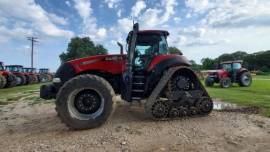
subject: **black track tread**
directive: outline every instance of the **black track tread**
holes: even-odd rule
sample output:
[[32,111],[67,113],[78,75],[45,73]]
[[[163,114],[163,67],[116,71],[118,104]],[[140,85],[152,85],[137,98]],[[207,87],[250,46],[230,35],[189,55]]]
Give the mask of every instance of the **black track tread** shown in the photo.
[[[164,71],[163,75],[160,80],[159,82],[151,94],[148,99],[145,103],[145,112],[148,117],[154,120],[164,120],[173,119],[171,118],[165,118],[159,119],[161,118],[155,118],[152,114],[152,106],[156,100],[163,89],[167,84],[175,72],[183,68],[187,68],[182,66],[176,66],[178,67],[174,67],[167,69],[169,70]],[[197,81],[198,81],[200,86],[206,97],[210,97],[206,90],[203,86],[199,79],[197,77]],[[208,113],[203,114],[205,115],[208,115],[212,110]]]
[[7,82],[6,78],[5,77],[5,76],[0,75],[0,89],[5,87]]
[[[55,109],[62,123],[63,123],[69,128],[74,130],[78,130],[95,128],[100,126],[113,114],[115,107],[115,93],[110,83],[103,78],[95,75],[89,74],[82,74],[84,75],[79,75],[73,78],[68,81],[62,86],[57,94],[56,99],[56,105]],[[65,123],[69,120],[67,120],[65,115],[61,112],[61,107],[59,107],[62,103],[61,98],[62,94],[67,95],[66,93],[69,88],[67,87],[69,86],[73,83],[75,82],[76,83],[80,81],[82,79],[84,79],[85,78],[93,79],[98,82],[104,86],[109,90],[109,94],[112,98],[112,110],[106,120],[95,123],[90,127],[86,127],[82,126],[80,127],[76,127],[73,125],[69,123]]]
[[174,73],[175,72],[180,68],[182,67],[173,67],[175,68],[171,68],[164,72],[162,77],[157,85],[151,94],[148,99],[145,103],[145,111],[147,116],[152,119],[157,120],[167,120],[166,118],[162,119],[158,119],[153,116],[152,113],[152,106],[156,100],[158,96],[162,90],[166,85],[169,80]]

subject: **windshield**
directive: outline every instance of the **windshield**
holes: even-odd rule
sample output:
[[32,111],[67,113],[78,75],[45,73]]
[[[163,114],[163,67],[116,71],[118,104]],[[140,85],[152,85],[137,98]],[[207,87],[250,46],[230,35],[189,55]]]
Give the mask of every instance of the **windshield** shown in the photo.
[[16,66],[7,66],[6,69],[7,71],[16,72],[23,72],[22,67]]
[[50,71],[47,69],[41,69],[40,68],[39,73],[48,73]]
[[241,64],[242,63],[233,63],[233,69],[240,69],[242,67]]
[[31,72],[35,73],[36,69],[35,68],[31,69],[33,68],[23,68],[23,71],[27,73],[33,73]]
[[0,64],[0,71],[3,70],[4,70],[4,68],[2,64]]
[[222,64],[222,69],[229,71],[231,71],[232,67],[231,68],[231,64]]
[[167,54],[168,52],[168,48],[167,44],[166,37],[162,35],[160,35],[154,34],[156,35],[150,34],[139,34],[137,38],[136,47],[137,54],[138,53],[143,55],[146,54],[152,55],[151,54],[155,55],[162,54]]

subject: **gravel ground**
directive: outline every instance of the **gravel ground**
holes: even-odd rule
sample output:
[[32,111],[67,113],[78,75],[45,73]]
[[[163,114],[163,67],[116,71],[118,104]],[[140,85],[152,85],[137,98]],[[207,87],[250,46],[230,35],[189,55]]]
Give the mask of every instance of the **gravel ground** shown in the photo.
[[61,151],[122,151],[253,151],[269,151],[270,147],[270,119],[254,114],[246,114],[239,112],[234,112],[214,111],[208,116],[203,117],[185,118],[177,120],[165,121],[153,121],[146,118],[142,107],[135,105],[131,107],[127,104],[118,101],[116,109],[114,113],[107,123],[100,127],[92,130],[74,131],[68,129],[65,125],[61,123],[55,112],[53,103],[32,103],[26,100],[21,100],[11,104],[0,107],[0,151]]

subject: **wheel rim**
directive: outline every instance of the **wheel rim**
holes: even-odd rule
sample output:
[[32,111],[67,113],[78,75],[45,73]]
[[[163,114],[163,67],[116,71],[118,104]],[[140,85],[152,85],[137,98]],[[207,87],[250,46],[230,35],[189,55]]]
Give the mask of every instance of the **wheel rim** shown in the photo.
[[20,85],[22,83],[22,79],[20,77],[16,77],[17,85]]
[[245,85],[249,85],[250,83],[250,77],[246,75],[245,74],[242,78],[243,82]]
[[223,86],[225,87],[229,87],[230,85],[230,81],[231,80],[227,79],[223,81]]
[[100,94],[99,92],[94,89],[76,89],[78,90],[74,90],[69,96],[68,101],[68,109],[71,116],[72,117],[81,120],[85,120],[94,119],[100,115],[102,114],[104,107],[104,99]]

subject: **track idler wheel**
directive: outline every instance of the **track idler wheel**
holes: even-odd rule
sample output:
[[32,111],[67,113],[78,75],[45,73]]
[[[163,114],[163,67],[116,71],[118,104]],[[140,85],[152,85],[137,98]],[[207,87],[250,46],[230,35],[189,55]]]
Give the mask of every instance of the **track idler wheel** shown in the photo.
[[166,118],[168,116],[169,112],[169,104],[165,101],[159,100],[154,103],[156,104],[153,104],[152,109],[152,114],[155,118],[160,119]]
[[202,114],[209,114],[213,109],[213,103],[211,99],[207,98],[203,99],[202,99],[196,103],[196,107],[199,109],[199,113]]

